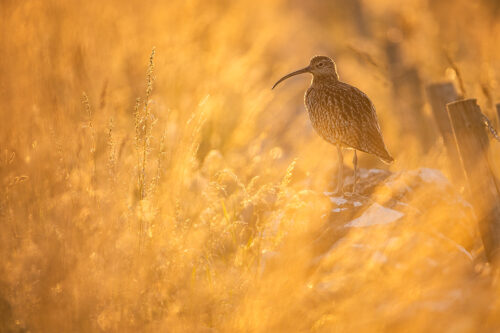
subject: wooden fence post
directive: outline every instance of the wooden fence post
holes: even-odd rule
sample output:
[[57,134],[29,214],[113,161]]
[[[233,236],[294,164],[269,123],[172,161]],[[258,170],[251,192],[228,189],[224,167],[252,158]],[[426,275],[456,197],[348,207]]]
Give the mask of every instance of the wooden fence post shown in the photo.
[[461,160],[467,179],[471,195],[471,201],[478,221],[479,229],[482,238],[486,256],[490,262],[498,262],[499,257],[500,237],[500,196],[491,170],[487,158],[487,153],[489,141],[480,109],[476,102],[476,99],[466,99],[447,104],[448,111]]
[[452,83],[448,82],[431,84],[426,87],[427,96],[430,103],[433,115],[443,139],[447,152],[449,164],[449,170],[454,181],[461,183],[463,183],[463,174],[460,168],[460,159],[454,137],[452,128],[446,107],[446,104],[458,100],[458,95]]
[[498,103],[496,104],[497,120],[497,124],[500,124],[500,103]]

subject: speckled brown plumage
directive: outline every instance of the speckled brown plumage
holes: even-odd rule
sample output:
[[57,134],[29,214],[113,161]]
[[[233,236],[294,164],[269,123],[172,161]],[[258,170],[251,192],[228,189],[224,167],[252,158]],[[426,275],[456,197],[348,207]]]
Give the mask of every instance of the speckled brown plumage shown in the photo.
[[352,148],[368,153],[374,154],[384,161],[389,163],[393,160],[388,152],[383,140],[374,106],[367,96],[358,89],[350,85],[337,80],[332,82],[322,80],[314,79],[311,85],[304,96],[304,101],[314,128],[325,140],[333,144],[341,143],[344,146]]
[[[338,146],[340,159],[342,157],[341,147],[351,148],[375,155],[388,164],[394,160],[388,152],[383,140],[374,105],[364,93],[355,87],[340,81],[333,60],[325,56],[317,56],[312,58],[308,67],[289,74],[278,81],[273,88],[282,81],[294,75],[305,73],[313,73],[313,80],[304,97],[304,101],[313,126],[323,139]],[[356,168],[357,159],[356,154],[354,162]]]

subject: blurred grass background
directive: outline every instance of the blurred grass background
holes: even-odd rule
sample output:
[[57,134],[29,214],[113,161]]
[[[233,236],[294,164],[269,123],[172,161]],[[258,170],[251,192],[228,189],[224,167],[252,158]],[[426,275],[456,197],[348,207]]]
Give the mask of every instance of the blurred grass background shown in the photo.
[[[336,152],[313,132],[302,99],[310,78],[296,77],[274,91],[269,88],[281,75],[306,66],[313,55],[326,54],[336,60],[341,79],[362,89],[376,105],[386,143],[397,161],[390,167],[393,172],[423,166],[435,167],[450,175],[443,144],[436,130],[421,87],[428,83],[446,80],[455,82],[463,95],[477,98],[485,113],[495,120],[494,103],[498,102],[500,61],[500,4],[496,1],[432,1],[428,0],[318,1],[111,1],[3,0],[0,4],[0,224],[0,330],[5,332],[178,331],[196,332],[345,331],[494,331],[500,328],[498,289],[484,265],[455,260],[447,246],[430,246],[404,226],[391,230],[401,239],[388,247],[390,261],[405,263],[389,268],[340,245],[334,251],[332,274],[344,287],[324,294],[312,287],[320,274],[309,267],[315,252],[309,247],[330,206],[323,192],[334,188]],[[470,216],[460,216],[467,228],[457,224],[456,206],[428,201],[434,189],[422,185],[408,201],[428,211],[412,220],[422,230],[446,230],[469,244],[474,223]],[[417,88],[399,89],[395,84],[408,67],[417,72]],[[430,310],[422,302],[459,299],[444,311]],[[360,158],[361,167],[388,168],[364,153]],[[368,238],[374,244],[388,237],[388,230],[376,231]],[[424,116],[425,129],[412,127],[414,111]],[[429,271],[424,257],[442,260]]]

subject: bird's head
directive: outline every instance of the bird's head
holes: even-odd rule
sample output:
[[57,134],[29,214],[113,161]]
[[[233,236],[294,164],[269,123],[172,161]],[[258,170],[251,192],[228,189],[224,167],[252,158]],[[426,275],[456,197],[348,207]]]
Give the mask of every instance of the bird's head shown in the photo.
[[306,67],[297,71],[290,73],[283,77],[274,84],[273,89],[281,82],[290,77],[300,74],[307,73],[311,73],[315,77],[331,77],[338,80],[338,76],[335,63],[332,59],[326,56],[316,56],[311,59],[310,64]]
[[316,56],[312,58],[308,67],[310,72],[314,75],[321,76],[327,76],[332,75],[338,77],[337,73],[336,66],[333,60],[326,56]]

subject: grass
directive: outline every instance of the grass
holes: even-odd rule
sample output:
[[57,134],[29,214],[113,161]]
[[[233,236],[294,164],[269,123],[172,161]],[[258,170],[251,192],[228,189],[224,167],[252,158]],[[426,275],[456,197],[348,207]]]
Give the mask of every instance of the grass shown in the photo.
[[[464,260],[454,244],[478,250],[474,219],[453,190],[426,183],[413,172],[397,174],[395,179],[413,189],[412,195],[401,188],[378,193],[374,200],[387,201],[397,198],[420,211],[398,226],[349,233],[315,266],[318,232],[322,231],[332,203],[321,193],[334,189],[336,150],[313,132],[301,100],[309,79],[296,77],[274,91],[269,88],[280,76],[306,65],[315,53],[334,56],[342,79],[363,89],[376,105],[387,146],[398,162],[390,167],[393,173],[428,165],[449,174],[443,143],[434,129],[431,149],[423,150],[418,133],[406,133],[397,105],[409,95],[394,96],[385,46],[388,37],[399,41],[404,67],[416,67],[424,84],[451,78],[470,97],[477,97],[480,105],[498,99],[499,25],[493,3],[459,0],[449,4],[410,0],[400,6],[381,0],[360,2],[362,10],[342,2],[237,1],[102,2],[68,3],[60,0],[3,1],[0,5],[0,51],[0,138],[0,331],[63,332],[251,331],[466,331],[499,329],[497,283],[479,252],[474,254],[474,262]],[[365,153],[360,156],[360,167],[387,167]],[[433,124],[427,104],[422,111],[429,124]],[[372,255],[377,251],[388,259],[385,264]],[[364,252],[354,245],[361,243],[375,250]]]

